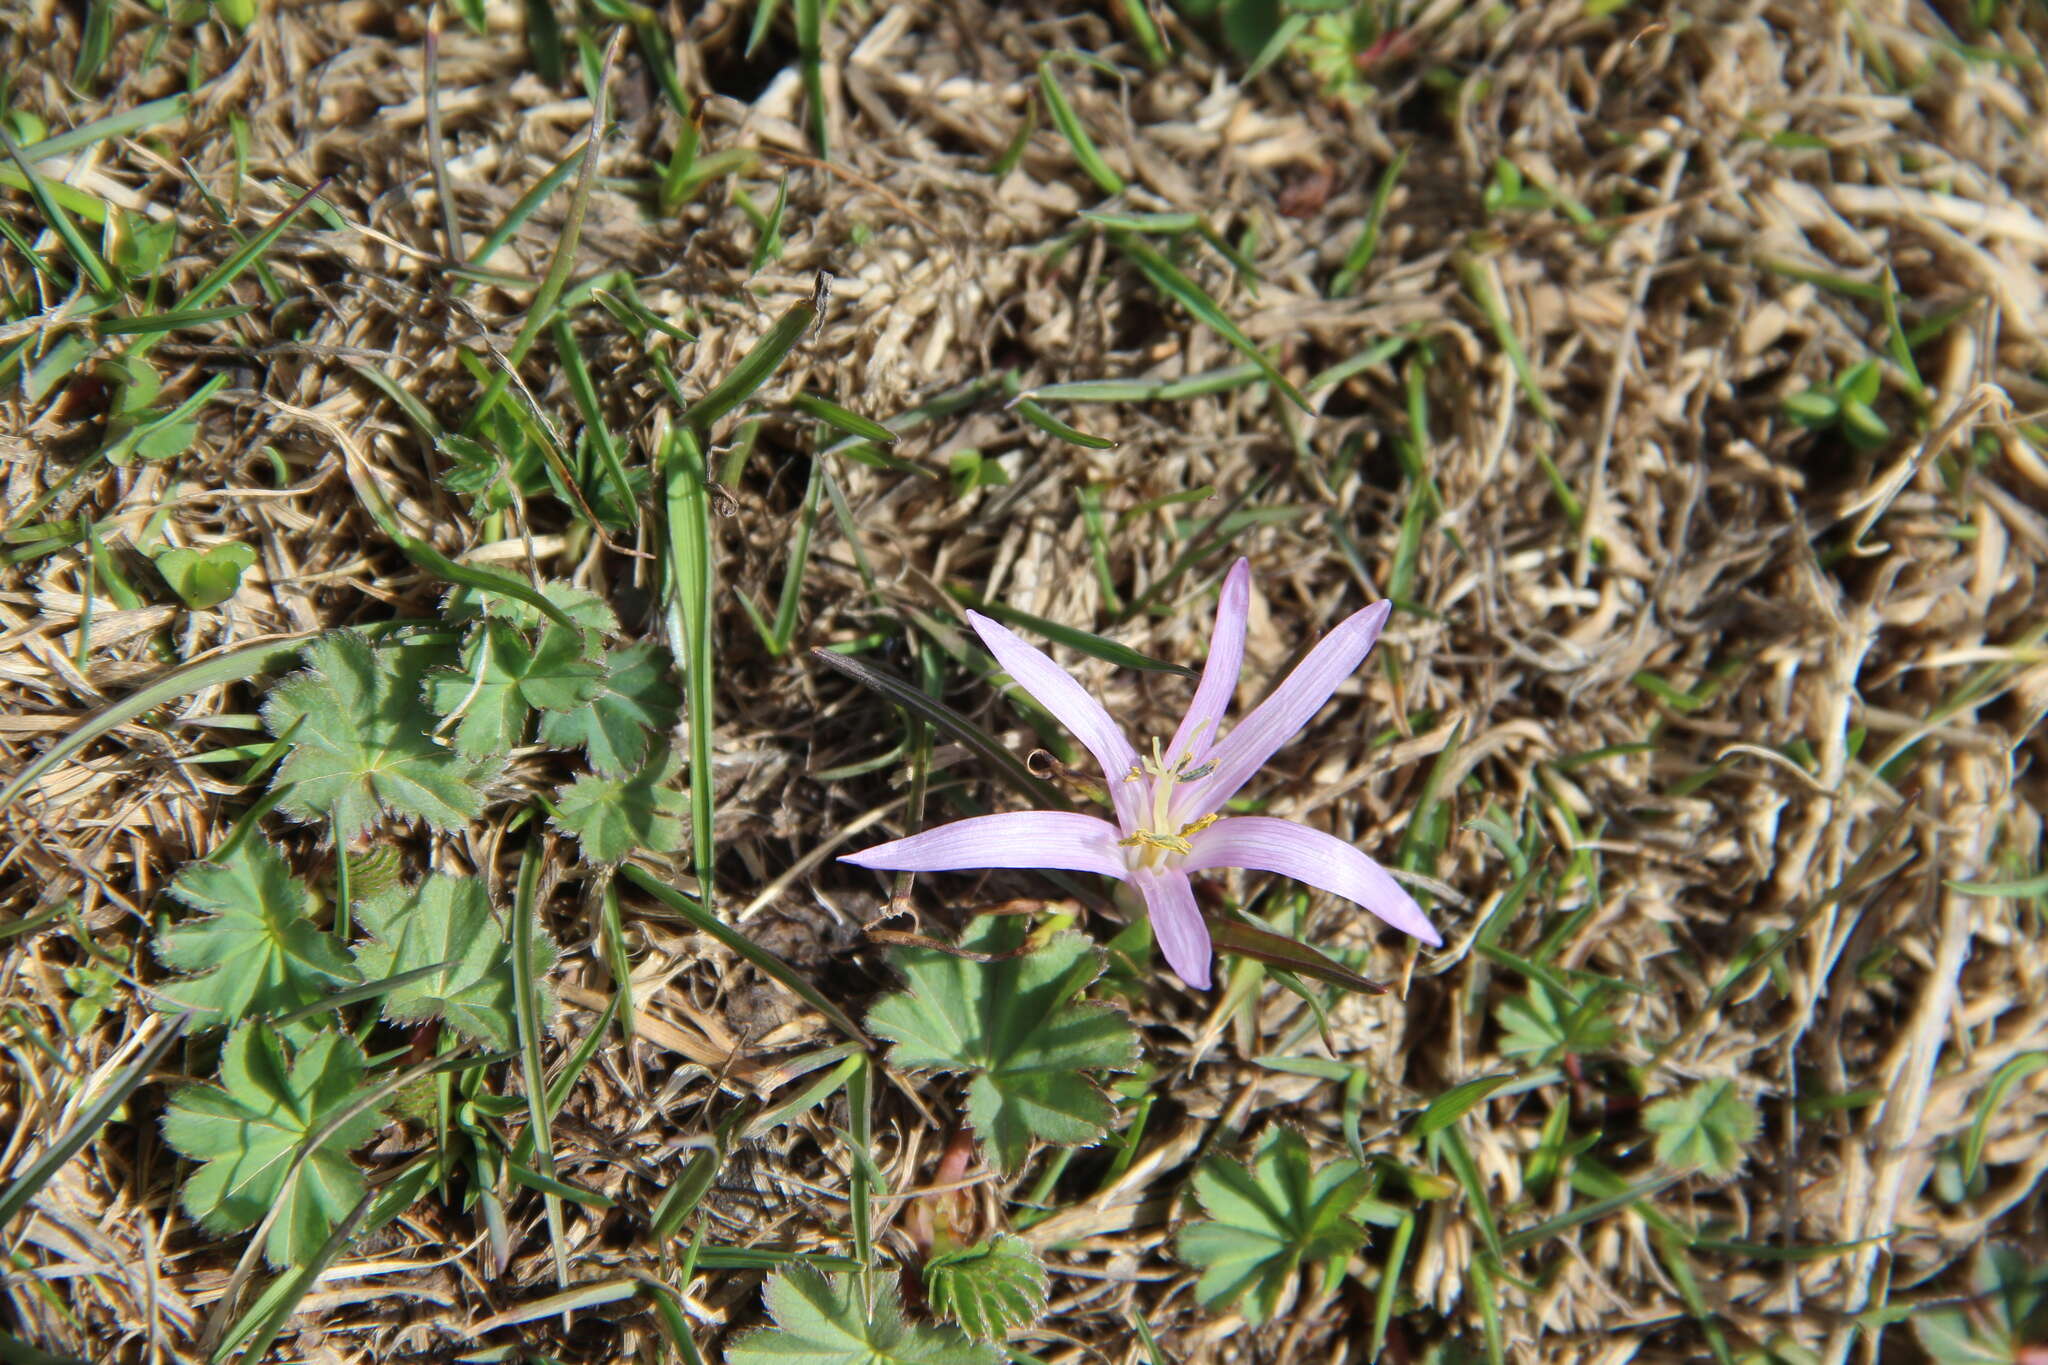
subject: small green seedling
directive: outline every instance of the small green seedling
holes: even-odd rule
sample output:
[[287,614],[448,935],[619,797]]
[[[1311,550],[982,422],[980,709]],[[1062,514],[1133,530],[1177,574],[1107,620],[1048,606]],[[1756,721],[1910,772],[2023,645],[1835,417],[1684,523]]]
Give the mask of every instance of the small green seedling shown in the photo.
[[257,556],[253,547],[237,542],[229,542],[202,550],[175,547],[157,555],[154,564],[165,582],[186,607],[196,611],[211,609],[232,597],[239,588],[243,574],[256,563]]
[[1811,429],[1838,428],[1852,445],[1864,450],[1880,447],[1891,439],[1891,428],[1873,409],[1882,388],[1882,372],[1878,361],[1871,358],[1848,368],[1831,385],[1809,388],[1784,399],[1783,410],[1790,419]]

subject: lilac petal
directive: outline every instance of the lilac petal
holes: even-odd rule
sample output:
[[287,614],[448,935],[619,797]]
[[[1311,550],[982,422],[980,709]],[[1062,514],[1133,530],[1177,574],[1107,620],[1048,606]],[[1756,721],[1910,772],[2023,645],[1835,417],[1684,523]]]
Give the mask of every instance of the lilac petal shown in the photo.
[[1191,837],[1192,850],[1182,864],[1187,871],[1234,867],[1278,873],[1354,901],[1390,925],[1436,948],[1443,941],[1411,896],[1376,862],[1344,840],[1301,824],[1273,817],[1227,817]]
[[1138,755],[1106,709],[1052,659],[997,622],[971,610],[965,614],[980,639],[1014,680],[1081,741],[1098,763],[1119,816],[1129,828],[1135,813],[1135,785],[1124,780],[1138,763]]
[[1186,754],[1199,762],[1217,743],[1223,715],[1235,692],[1241,669],[1250,599],[1251,572],[1248,559],[1240,558],[1230,570],[1221,589],[1211,644],[1197,691],[1166,753],[1169,764]]
[[1382,600],[1353,614],[1324,637],[1271,695],[1242,720],[1210,755],[1216,767],[1212,774],[1187,788],[1185,796],[1175,802],[1175,818],[1187,821],[1218,810],[1284,744],[1306,726],[1339,685],[1353,673],[1373,647],[1391,611],[1391,602]]
[[1078,813],[1040,811],[1002,813],[969,818],[840,857],[840,861],[875,869],[919,872],[995,868],[1048,868],[1097,873],[1123,880],[1128,870],[1117,845],[1119,830],[1104,820]]
[[1176,869],[1159,870],[1143,868],[1128,873],[1128,880],[1139,890],[1147,906],[1154,937],[1171,968],[1190,986],[1207,990],[1211,984],[1211,939],[1195,901],[1192,886],[1186,874]]

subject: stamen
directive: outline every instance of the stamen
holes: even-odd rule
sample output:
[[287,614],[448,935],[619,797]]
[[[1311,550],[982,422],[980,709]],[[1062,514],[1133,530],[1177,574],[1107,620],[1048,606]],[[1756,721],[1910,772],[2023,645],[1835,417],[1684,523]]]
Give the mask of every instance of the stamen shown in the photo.
[[1145,847],[1185,855],[1192,851],[1191,845],[1184,837],[1163,834],[1147,829],[1141,829],[1118,841],[1119,847]]

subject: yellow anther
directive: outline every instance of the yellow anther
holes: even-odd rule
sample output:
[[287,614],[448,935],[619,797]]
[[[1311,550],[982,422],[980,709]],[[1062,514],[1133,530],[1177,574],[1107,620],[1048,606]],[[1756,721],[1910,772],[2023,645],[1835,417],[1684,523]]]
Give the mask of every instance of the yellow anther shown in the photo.
[[1141,829],[1118,841],[1121,847],[1147,847],[1184,855],[1192,851],[1191,845],[1185,838],[1175,835],[1169,835],[1146,829]]

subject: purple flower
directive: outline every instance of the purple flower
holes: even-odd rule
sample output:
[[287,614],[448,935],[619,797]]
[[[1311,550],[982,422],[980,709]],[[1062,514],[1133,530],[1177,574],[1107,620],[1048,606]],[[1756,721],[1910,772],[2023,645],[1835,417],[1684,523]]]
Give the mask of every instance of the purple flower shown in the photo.
[[1171,967],[1191,986],[1209,988],[1211,944],[1187,874],[1207,869],[1236,867],[1282,874],[1356,902],[1386,922],[1436,947],[1442,939],[1407,892],[1377,863],[1349,844],[1308,826],[1273,817],[1220,815],[1221,809],[1279,748],[1300,731],[1371,650],[1392,608],[1385,600],[1362,609],[1331,630],[1273,693],[1223,736],[1222,717],[1239,681],[1250,600],[1250,565],[1240,558],[1224,581],[1209,655],[1192,703],[1169,744],[1141,758],[1103,706],[1044,654],[996,622],[971,611],[967,617],[985,645],[1014,680],[1079,738],[1107,776],[1116,824],[1079,812],[1023,811],[970,818],[841,858],[868,868],[917,872],[991,868],[1052,868],[1100,874],[1132,883],[1146,903],[1158,943]]

